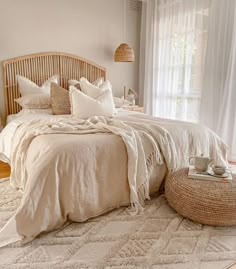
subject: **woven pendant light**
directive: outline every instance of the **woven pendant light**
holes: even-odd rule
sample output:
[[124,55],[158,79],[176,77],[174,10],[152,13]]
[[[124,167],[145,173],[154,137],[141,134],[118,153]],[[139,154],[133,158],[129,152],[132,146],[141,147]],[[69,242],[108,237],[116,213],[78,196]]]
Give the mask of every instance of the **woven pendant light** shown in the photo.
[[114,56],[114,61],[117,62],[134,62],[134,58],[135,58],[133,49],[128,44],[124,43],[122,43],[116,50]]

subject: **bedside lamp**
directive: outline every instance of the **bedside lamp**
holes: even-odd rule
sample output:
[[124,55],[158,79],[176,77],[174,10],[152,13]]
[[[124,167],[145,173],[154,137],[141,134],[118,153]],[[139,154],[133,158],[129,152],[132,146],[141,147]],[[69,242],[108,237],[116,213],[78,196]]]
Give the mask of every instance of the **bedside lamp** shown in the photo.
[[[133,48],[128,45],[129,44],[123,43],[119,45],[119,46],[116,50],[114,54],[114,61],[117,62],[134,62],[135,57],[134,53]],[[125,97],[126,91],[126,87],[124,85],[124,99]]]

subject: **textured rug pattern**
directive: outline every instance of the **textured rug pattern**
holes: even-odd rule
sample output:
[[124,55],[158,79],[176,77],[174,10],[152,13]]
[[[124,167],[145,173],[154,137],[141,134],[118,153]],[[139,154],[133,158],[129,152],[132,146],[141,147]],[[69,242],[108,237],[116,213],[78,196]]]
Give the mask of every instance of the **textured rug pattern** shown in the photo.
[[[68,223],[61,229],[41,236],[32,242],[23,246],[19,243],[0,249],[0,268],[59,268],[108,269],[139,269],[143,268],[160,269],[222,269],[236,260],[236,227],[220,228],[201,225],[185,219],[170,208],[164,196],[158,196],[147,202],[143,215],[133,216],[129,215],[126,208],[121,208],[91,220],[85,223]],[[9,181],[0,181],[0,228],[13,215],[20,202],[21,195],[10,188]]]

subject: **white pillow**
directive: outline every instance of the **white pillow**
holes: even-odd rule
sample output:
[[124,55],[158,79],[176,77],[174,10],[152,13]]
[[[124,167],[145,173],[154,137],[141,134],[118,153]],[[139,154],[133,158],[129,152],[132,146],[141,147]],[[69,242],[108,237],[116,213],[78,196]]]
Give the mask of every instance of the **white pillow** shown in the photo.
[[46,94],[28,94],[30,95],[23,96],[14,100],[23,108],[35,109],[33,108],[41,109],[50,108],[51,106],[51,104],[50,95]]
[[68,80],[69,87],[72,86],[76,87],[77,89],[81,90],[80,86],[80,82],[77,80],[75,80],[71,79],[73,80]]
[[71,114],[74,115],[78,116],[79,118],[86,119],[93,116],[97,116],[112,117],[114,113],[113,108],[114,104],[113,103],[113,98],[110,90],[104,90],[101,95],[96,98],[95,99],[87,95],[82,92],[77,90],[74,86],[71,86],[69,90],[71,105]]
[[101,77],[96,80],[92,82],[93,85],[98,87],[104,82],[104,78]]
[[123,106],[132,104],[130,102],[122,98],[117,97],[113,97],[113,100],[116,108],[121,108]]
[[[102,82],[99,87],[98,87],[89,82],[86,78],[81,78],[80,81],[80,85],[82,92],[89,96],[93,98],[97,98],[99,96],[105,91],[107,90],[110,91],[110,92],[112,96],[112,88],[111,83],[107,80]],[[112,101],[111,101],[113,108],[113,113],[116,114],[117,114],[117,110],[115,108],[114,102],[112,97]]]
[[100,94],[101,96],[101,94],[104,89],[105,88],[100,89],[99,87],[94,85],[91,83],[85,78],[81,78],[80,81],[80,85],[82,92],[91,97],[94,98],[98,97]]
[[50,94],[50,86],[51,82],[57,83],[58,85],[59,79],[59,75],[55,75],[53,76],[43,83],[41,87],[36,84],[27,78],[23,77],[24,76],[17,75],[17,79],[19,87],[19,90],[21,94],[21,96],[24,96],[32,94]]
[[109,88],[112,92],[112,86],[109,80],[105,80],[107,81],[103,81],[99,86],[100,89],[106,89]]
[[[74,86],[79,89],[81,90],[80,87],[80,81],[73,79],[68,81],[69,85],[70,86]],[[91,84],[98,87],[104,82],[104,79],[101,77],[99,78],[93,82]],[[84,80],[82,79],[89,81],[85,78],[83,77],[79,80]]]

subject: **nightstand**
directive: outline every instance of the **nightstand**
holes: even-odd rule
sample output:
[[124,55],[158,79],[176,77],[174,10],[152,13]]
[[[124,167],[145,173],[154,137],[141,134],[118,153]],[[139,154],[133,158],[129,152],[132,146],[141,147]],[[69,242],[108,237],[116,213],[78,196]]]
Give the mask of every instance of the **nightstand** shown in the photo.
[[9,165],[8,164],[1,161],[0,162],[0,181],[1,179],[2,178],[6,178],[10,176],[10,172],[11,170]]
[[126,110],[131,111],[142,112],[143,114],[144,110],[144,107],[141,107],[136,105],[134,106],[123,106],[122,108]]

